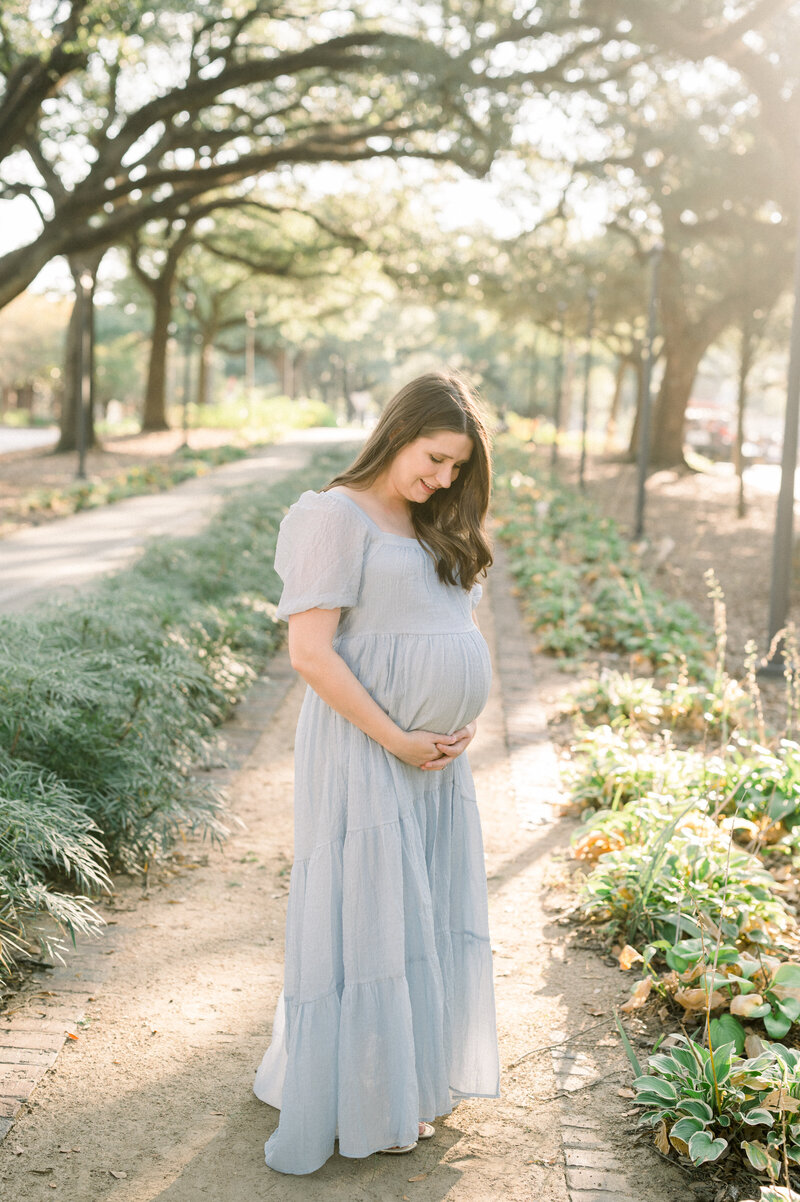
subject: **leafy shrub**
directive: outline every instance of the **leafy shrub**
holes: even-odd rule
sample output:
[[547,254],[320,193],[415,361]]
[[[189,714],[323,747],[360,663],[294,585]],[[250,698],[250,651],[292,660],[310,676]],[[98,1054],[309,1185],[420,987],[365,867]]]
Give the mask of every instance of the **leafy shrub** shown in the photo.
[[674,943],[682,933],[698,937],[705,931],[719,930],[725,940],[776,946],[792,921],[785,902],[775,894],[775,880],[756,857],[732,846],[730,840],[707,815],[695,809],[690,830],[684,824],[692,813],[691,804],[664,825],[650,830],[643,842],[604,853],[584,883],[583,911],[604,926],[607,932],[632,944],[666,939]]
[[654,1129],[656,1146],[667,1155],[671,1148],[697,1165],[719,1159],[733,1142],[738,1142],[753,1168],[777,1180],[784,1156],[790,1164],[800,1164],[800,1053],[777,1043],[764,1045],[758,1054],[746,1060],[736,1055],[732,1042],[711,1050],[682,1035],[671,1036],[673,1046],[654,1053],[648,1060],[649,1071],[633,1080],[637,1095],[635,1104],[644,1107],[639,1123]]
[[233,497],[202,534],[184,540],[165,540],[151,547],[136,564],[75,601],[45,604],[27,615],[2,618],[0,645],[0,811],[7,804],[7,841],[0,849],[0,918],[5,926],[0,967],[18,952],[31,916],[46,909],[67,929],[88,929],[97,924],[88,899],[66,894],[68,883],[90,894],[107,885],[106,859],[133,870],[152,862],[190,832],[221,840],[226,834],[224,799],[195,773],[213,753],[214,729],[225,717],[283,636],[273,615],[281,584],[271,565],[278,527],[286,508],[304,488],[320,485],[344,465],[348,453],[341,449],[275,485]]
[[726,732],[750,720],[752,716],[752,701],[739,683],[730,678],[725,678],[721,691],[702,684],[692,684],[683,678],[657,686],[651,677],[641,677],[605,668],[598,677],[584,681],[574,695],[568,708],[590,725],[607,724],[616,729],[634,728],[645,734],[651,734],[663,729],[707,738],[709,734],[722,729]]
[[[101,922],[86,895],[66,893],[58,884],[63,882],[92,895],[109,887],[105,851],[97,836],[97,829],[82,807],[77,794],[56,777],[24,762],[15,762],[0,751],[0,967],[9,969],[15,957],[26,953],[23,930],[26,917],[45,912],[71,934],[94,931]],[[45,930],[39,932],[42,949],[52,953],[60,943]]]
[[526,473],[531,469],[529,455],[511,438],[499,440],[495,456],[497,471],[494,508],[501,538],[509,544],[509,560],[526,612],[538,634],[541,649],[556,654],[574,656],[599,648],[627,653],[635,660],[655,667],[678,667],[681,654],[694,676],[706,676],[713,658],[709,636],[689,606],[667,600],[645,579],[616,523],[593,512],[583,497],[564,489],[555,490]]

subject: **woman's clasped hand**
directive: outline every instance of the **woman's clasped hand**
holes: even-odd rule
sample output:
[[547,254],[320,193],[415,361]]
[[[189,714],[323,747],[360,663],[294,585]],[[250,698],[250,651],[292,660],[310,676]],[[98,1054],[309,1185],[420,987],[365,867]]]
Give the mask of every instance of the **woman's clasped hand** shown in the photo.
[[402,761],[424,770],[440,771],[445,768],[465,750],[474,737],[476,729],[476,722],[472,721],[452,734],[444,735],[424,730],[416,730],[404,733],[402,743],[395,753]]

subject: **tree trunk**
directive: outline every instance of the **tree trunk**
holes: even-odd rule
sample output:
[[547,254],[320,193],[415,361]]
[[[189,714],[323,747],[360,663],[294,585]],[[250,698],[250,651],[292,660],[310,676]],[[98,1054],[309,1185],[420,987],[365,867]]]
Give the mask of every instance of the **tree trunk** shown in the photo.
[[155,431],[169,429],[166,414],[166,373],[169,327],[172,311],[172,294],[173,276],[152,281],[151,293],[153,298],[153,319],[151,341],[142,425],[142,431]]
[[198,377],[195,400],[199,406],[206,405],[213,401],[214,367],[214,347],[218,334],[217,326],[204,326],[201,331],[201,343],[199,359]]
[[617,360],[614,390],[606,424],[605,437],[605,445],[606,453],[610,451],[616,439],[618,419],[624,381],[629,362],[625,356],[620,355]]
[[740,356],[738,380],[737,411],[737,430],[734,451],[734,461],[738,484],[737,515],[740,519],[746,516],[746,500],[744,486],[744,457],[743,453],[745,416],[747,393],[747,382],[754,356],[756,339],[753,325],[752,314],[748,313],[744,318],[741,328]]
[[[64,382],[60,418],[60,433],[58,442],[55,448],[55,452],[69,452],[77,449],[79,407],[82,395],[81,362],[84,315],[80,281],[81,268],[71,264],[72,271],[76,284],[76,296],[67,329],[64,356]],[[85,446],[88,450],[96,445],[93,406],[90,400],[85,417]],[[90,361],[85,368],[90,374],[90,399],[94,393],[93,383],[94,369],[93,356],[94,337],[89,335]],[[89,309],[85,319],[93,330],[93,307],[94,287],[92,287],[88,303]]]
[[650,452],[650,463],[655,467],[685,466],[684,449],[684,436],[685,415],[700,362],[709,344],[706,340],[692,342],[685,336],[678,341],[665,344],[665,367],[653,414],[653,429]]

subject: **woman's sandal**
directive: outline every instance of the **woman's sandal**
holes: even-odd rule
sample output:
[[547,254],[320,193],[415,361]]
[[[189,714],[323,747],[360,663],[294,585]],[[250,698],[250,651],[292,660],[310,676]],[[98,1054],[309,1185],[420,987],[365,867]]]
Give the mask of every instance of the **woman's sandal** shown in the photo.
[[432,1138],[435,1134],[435,1128],[430,1124],[426,1122],[423,1125],[423,1130],[418,1136],[418,1140],[408,1145],[382,1149],[380,1154],[404,1154],[414,1150],[417,1146],[418,1141]]

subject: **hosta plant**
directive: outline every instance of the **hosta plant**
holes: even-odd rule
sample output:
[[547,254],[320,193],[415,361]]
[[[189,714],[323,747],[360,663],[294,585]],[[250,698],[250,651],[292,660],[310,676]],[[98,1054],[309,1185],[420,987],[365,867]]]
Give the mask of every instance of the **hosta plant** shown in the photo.
[[768,954],[756,945],[756,955],[730,944],[715,945],[701,936],[675,942],[657,941],[644,949],[643,961],[652,972],[655,959],[662,957],[671,972],[656,978],[659,990],[675,999],[687,1013],[713,1012],[719,1016],[711,1020],[709,1033],[712,1045],[734,1040],[738,1051],[743,1050],[746,1032],[741,1020],[762,1022],[769,1038],[779,1040],[784,1038],[800,1017],[800,965]]
[[697,829],[680,829],[681,811],[666,825],[648,832],[643,842],[603,853],[583,884],[583,911],[603,926],[609,936],[620,937],[633,946],[664,939],[674,942],[682,935],[698,937],[706,931],[719,931],[723,939],[736,945],[757,944],[767,947],[777,946],[794,921],[784,901],[774,893],[775,880],[756,857],[731,845],[728,837],[706,816],[696,815]]
[[800,1164],[800,1053],[779,1044],[763,1044],[759,1054],[747,1060],[737,1055],[732,1041],[711,1050],[684,1035],[671,1036],[673,1046],[659,1050],[648,1058],[648,1071],[635,1077],[636,1104],[644,1109],[639,1124],[652,1128],[657,1147],[667,1155],[671,1148],[697,1165],[719,1159],[732,1146],[740,1146],[753,1168],[776,1181],[784,1158],[791,1164]]
[[752,714],[752,701],[738,682],[726,675],[719,684],[690,683],[683,674],[659,688],[652,678],[635,676],[625,672],[602,670],[598,678],[587,679],[568,701],[568,709],[593,726],[603,722],[615,728],[632,727],[649,734],[663,728],[695,735],[704,735],[722,728],[729,730],[748,721]]

